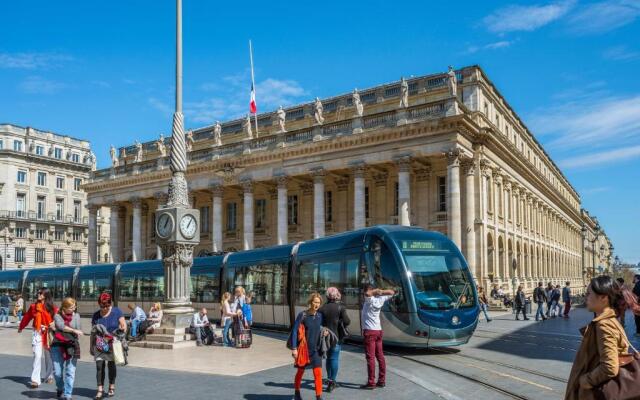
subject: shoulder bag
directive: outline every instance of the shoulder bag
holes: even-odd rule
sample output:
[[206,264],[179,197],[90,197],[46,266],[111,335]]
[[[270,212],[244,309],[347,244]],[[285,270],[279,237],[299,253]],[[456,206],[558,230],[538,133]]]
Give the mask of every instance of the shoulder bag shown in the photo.
[[[635,349],[631,343],[627,340],[629,347],[633,350],[633,354],[623,354],[619,355],[619,371],[617,376],[597,387],[593,388],[594,397],[599,400],[611,399],[620,400],[633,400],[640,399],[640,353]],[[625,331],[620,331],[624,339],[626,336]]]
[[347,328],[344,324],[344,320],[342,318],[342,310],[346,308],[342,304],[339,310],[339,314],[340,316],[338,324],[338,337],[341,341],[344,339],[348,338],[350,335],[350,333]]

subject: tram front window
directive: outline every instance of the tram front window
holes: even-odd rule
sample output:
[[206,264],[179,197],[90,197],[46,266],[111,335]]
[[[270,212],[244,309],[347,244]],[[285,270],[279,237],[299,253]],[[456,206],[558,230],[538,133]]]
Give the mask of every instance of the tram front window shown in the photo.
[[456,253],[446,249],[423,250],[416,246],[412,248],[403,245],[402,252],[406,262],[413,284],[417,306],[421,309],[428,310],[443,310],[461,307],[465,308],[474,306],[474,297],[471,283],[462,260]]

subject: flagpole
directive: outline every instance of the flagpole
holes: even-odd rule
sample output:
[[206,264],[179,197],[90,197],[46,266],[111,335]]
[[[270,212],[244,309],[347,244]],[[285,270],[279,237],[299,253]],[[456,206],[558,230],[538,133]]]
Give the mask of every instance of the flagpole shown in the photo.
[[[252,43],[250,39],[249,42],[250,57],[251,75],[252,83],[253,87],[254,95],[255,96],[256,89],[254,75],[253,59],[252,50]],[[254,116],[255,118],[255,122],[256,138],[257,138],[259,134],[258,130],[257,109],[256,112]]]

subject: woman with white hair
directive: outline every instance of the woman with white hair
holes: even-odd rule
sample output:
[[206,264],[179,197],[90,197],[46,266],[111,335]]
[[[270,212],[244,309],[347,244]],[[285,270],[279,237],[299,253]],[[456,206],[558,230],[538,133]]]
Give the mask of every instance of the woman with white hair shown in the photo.
[[348,334],[347,327],[351,322],[347,314],[346,308],[341,302],[341,292],[335,287],[329,287],[326,292],[327,303],[322,306],[320,310],[324,317],[323,325],[332,331],[338,338],[338,342],[327,352],[326,367],[328,381],[326,391],[328,393],[334,390],[337,386],[336,380],[339,367],[339,357],[341,349],[341,345]]

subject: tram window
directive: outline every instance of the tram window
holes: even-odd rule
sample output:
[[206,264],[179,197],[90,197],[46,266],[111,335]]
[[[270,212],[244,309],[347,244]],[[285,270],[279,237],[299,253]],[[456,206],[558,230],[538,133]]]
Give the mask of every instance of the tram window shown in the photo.
[[394,311],[405,312],[407,311],[405,296],[404,297],[402,280],[398,266],[391,252],[384,242],[380,241],[375,241],[371,248],[372,257],[370,259],[373,264],[373,269],[375,280],[375,285],[381,288],[390,288],[396,290],[396,296],[394,296],[393,301],[389,302],[390,306]]
[[358,253],[352,255],[347,255],[345,259],[346,278],[346,282],[342,296],[344,304],[348,306],[359,306],[359,290],[358,277],[359,261],[360,257]]
[[58,300],[62,300],[67,297],[71,297],[71,281],[68,279],[58,279],[56,280],[55,293],[55,299]]
[[191,276],[192,292],[192,301],[202,303],[211,303],[216,302],[219,298],[219,293],[218,289],[219,285],[218,273],[206,273],[196,274]]
[[97,299],[97,294],[95,290],[94,279],[93,275],[88,277],[82,277],[80,280],[80,284],[79,286],[80,290],[79,296],[81,300]]
[[164,277],[161,275],[144,274],[146,275],[136,275],[140,283],[140,295],[143,300],[161,300],[164,296]]
[[273,304],[273,284],[274,264],[264,264],[262,265],[246,267],[244,286],[246,292],[254,292],[253,302],[255,304]]
[[310,294],[318,290],[318,264],[311,260],[306,260],[299,263],[298,274],[298,280],[296,290],[296,305],[306,305]]
[[95,289],[97,293],[96,296],[102,293],[107,292],[111,293],[112,290],[111,285],[111,278],[112,277],[96,275],[98,276],[95,276]]
[[9,292],[9,295],[13,297],[19,293],[18,291],[18,287],[19,281],[17,280],[3,280],[5,281],[0,281],[0,293],[4,293]]
[[338,259],[330,260],[320,262],[319,267],[319,272],[320,278],[318,283],[319,293],[323,295],[326,291],[327,288],[332,286],[338,288],[342,292],[344,288],[344,281],[342,277],[342,258]]
[[120,299],[126,301],[133,301],[137,300],[137,295],[139,292],[137,287],[137,283],[134,275],[122,275],[120,279],[119,285],[120,289]]
[[287,283],[287,266],[284,264],[274,264],[274,300],[273,305],[280,305],[287,304],[286,297]]

